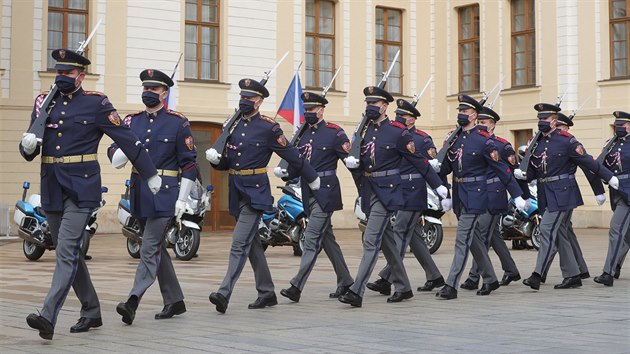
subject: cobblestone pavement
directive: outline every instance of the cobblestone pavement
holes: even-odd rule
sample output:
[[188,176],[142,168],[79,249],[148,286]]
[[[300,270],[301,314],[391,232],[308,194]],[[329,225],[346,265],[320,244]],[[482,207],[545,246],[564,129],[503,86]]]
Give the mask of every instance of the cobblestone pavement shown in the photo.
[[[248,310],[246,305],[256,298],[251,266],[246,265],[225,315],[218,314],[208,300],[209,293],[217,289],[225,273],[231,233],[204,233],[198,257],[188,262],[174,261],[186,298],[187,313],[168,320],[156,320],[152,317],[163,307],[157,283],[146,293],[132,326],[124,325],[115,310],[117,302],[125,300],[132,283],[137,261],[128,256],[123,235],[96,234],[89,253],[95,258],[88,262],[92,278],[100,298],[104,325],[87,333],[71,334],[69,329],[79,317],[79,303],[71,291],[60,314],[53,341],[44,341],[26,325],[25,316],[40,308],[50,284],[55,258],[49,251],[37,262],[25,260],[19,240],[0,242],[0,353],[25,352],[180,352],[328,352],[369,353],[392,352],[483,352],[630,353],[630,270],[624,269],[612,288],[600,285],[587,278],[580,289],[554,290],[552,285],[562,281],[556,258],[547,282],[537,293],[518,282],[502,288],[488,296],[476,296],[474,291],[460,290],[457,300],[438,301],[432,293],[417,293],[411,300],[395,304],[386,303],[386,297],[367,290],[362,308],[353,308],[327,296],[335,287],[335,276],[323,252],[306,286],[299,303],[292,303],[278,293],[287,286],[300,262],[289,247],[270,248],[267,253],[280,305],[262,310]],[[581,229],[577,231],[592,276],[600,274],[606,254],[607,229]],[[356,230],[337,230],[337,235],[354,277],[361,255],[360,233]],[[442,272],[447,273],[452,259],[454,229],[446,229],[444,242],[434,257]],[[534,268],[536,252],[532,250],[511,251],[523,277],[528,276]],[[425,283],[424,274],[411,254],[405,261],[414,288]],[[499,265],[496,255],[492,254],[495,270]],[[381,255],[376,271],[385,263]]]

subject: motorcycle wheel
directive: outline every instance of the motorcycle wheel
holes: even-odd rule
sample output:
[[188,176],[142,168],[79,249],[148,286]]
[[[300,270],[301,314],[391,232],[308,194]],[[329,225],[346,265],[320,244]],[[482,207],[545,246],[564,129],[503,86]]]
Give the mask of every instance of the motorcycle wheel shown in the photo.
[[533,229],[532,232],[531,242],[533,247],[537,250],[540,248],[541,242],[541,234],[539,226],[539,224],[536,224]]
[[37,246],[37,245],[28,241],[24,240],[23,243],[23,252],[26,258],[33,261],[37,260],[42,257],[45,251],[44,247]]
[[443,240],[443,230],[442,225],[438,224],[430,223],[426,223],[422,229],[422,233],[419,235],[428,247],[431,254],[435,253],[440,247]]
[[89,247],[92,235],[89,231],[85,230],[84,229],[83,235],[83,239],[81,245],[81,253],[84,257],[87,254]]
[[140,257],[140,248],[141,244],[128,238],[127,241],[127,249],[128,253],[132,258],[139,259]]
[[305,230],[307,225],[307,219],[303,218],[302,218],[298,220],[298,224],[302,226],[301,227],[298,242],[297,244],[293,244],[293,252],[294,256],[296,256],[301,257],[303,253],[304,247],[305,234]]
[[200,243],[200,231],[196,229],[186,227],[182,227],[179,234],[178,239],[176,243],[173,247],[176,255],[176,258],[180,260],[187,261],[195,257],[199,247]]

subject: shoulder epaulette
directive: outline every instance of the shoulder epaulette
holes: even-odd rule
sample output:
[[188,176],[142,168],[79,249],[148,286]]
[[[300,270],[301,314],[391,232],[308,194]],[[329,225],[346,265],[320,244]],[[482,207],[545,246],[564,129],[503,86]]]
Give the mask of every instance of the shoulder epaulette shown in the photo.
[[83,95],[98,96],[104,96],[106,95],[102,92],[96,91],[83,91]]
[[389,124],[393,126],[397,127],[401,129],[406,129],[406,126],[403,124],[399,122],[395,121],[390,121]]
[[180,118],[185,119],[187,118],[181,113],[180,112],[168,109],[167,112],[169,114],[174,115]]
[[339,130],[343,129],[339,126],[333,123],[328,123],[330,122],[326,123],[326,127],[338,130]]
[[145,110],[142,110],[132,113],[126,115],[125,118],[130,117],[136,116],[144,112],[145,112]]
[[568,132],[564,131],[559,131],[558,134],[564,136],[572,138],[574,136]]
[[264,115],[260,115],[261,120],[266,121],[272,124],[276,124],[277,122],[273,119],[269,117]]
[[417,134],[424,137],[428,137],[429,135],[425,132],[419,129],[416,129],[415,132]]
[[500,142],[504,144],[509,144],[509,142],[505,139],[498,136],[495,136],[495,140]]
[[478,129],[477,132],[481,135],[487,138],[489,138],[491,134],[486,131],[482,129]]

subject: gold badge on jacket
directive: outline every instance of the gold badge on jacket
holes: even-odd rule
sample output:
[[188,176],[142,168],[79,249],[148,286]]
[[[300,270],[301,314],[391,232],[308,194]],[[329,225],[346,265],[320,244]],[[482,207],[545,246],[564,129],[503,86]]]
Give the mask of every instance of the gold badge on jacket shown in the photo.
[[120,126],[121,122],[121,119],[117,112],[118,111],[113,111],[109,113],[108,118],[109,121],[116,126]]
[[579,145],[575,148],[576,153],[581,156],[585,154],[585,151],[582,145],[581,144]]
[[189,150],[193,150],[194,146],[193,137],[191,136],[189,136],[185,138],[185,144]]
[[342,144],[342,148],[346,153],[350,153],[349,152],[351,148],[351,143],[348,141],[347,141]]
[[277,139],[278,144],[284,147],[287,145],[287,140],[285,136],[284,135],[280,135]]
[[409,141],[406,146],[407,150],[412,154],[416,153],[415,152],[415,145],[413,141]]
[[497,150],[493,150],[490,154],[491,159],[498,162],[499,160],[499,154]]

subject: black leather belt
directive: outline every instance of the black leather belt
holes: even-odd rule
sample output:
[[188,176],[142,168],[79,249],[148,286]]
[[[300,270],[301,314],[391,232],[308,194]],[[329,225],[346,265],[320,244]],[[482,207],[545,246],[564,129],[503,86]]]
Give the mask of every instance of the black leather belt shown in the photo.
[[333,176],[336,175],[336,170],[329,170],[325,171],[317,172],[319,177]]
[[575,179],[575,175],[573,174],[562,174],[562,175],[547,177],[538,179],[538,182],[542,183],[546,183],[560,180],[565,179]]
[[455,180],[456,183],[469,183],[473,182],[484,181],[486,180],[486,176],[478,176],[476,177],[464,177],[462,178],[456,177]]
[[364,176],[369,177],[381,177],[386,176],[399,174],[400,170],[398,169],[393,169],[391,170],[382,171],[372,172],[364,172]]

